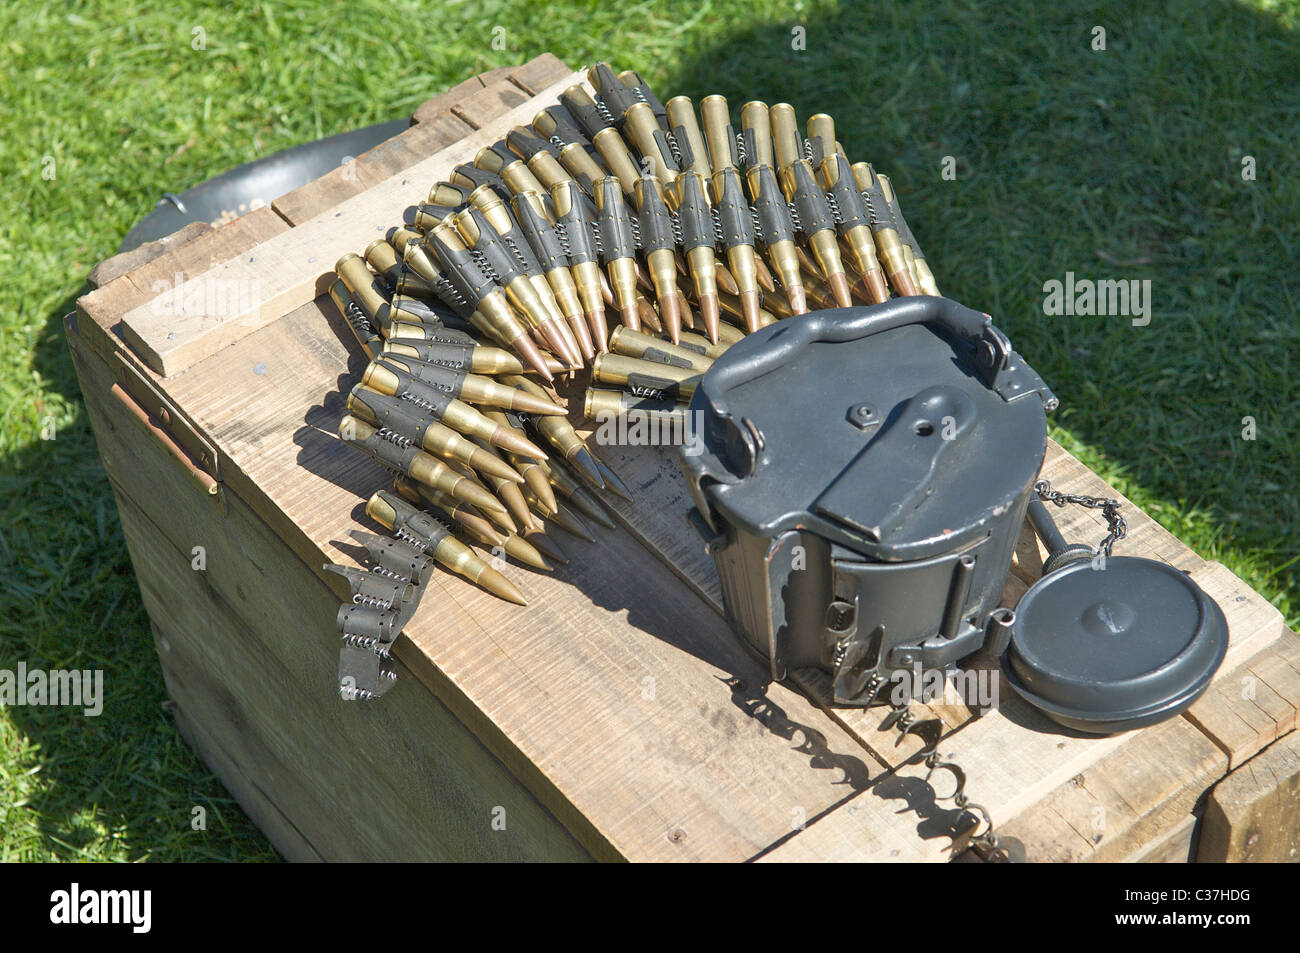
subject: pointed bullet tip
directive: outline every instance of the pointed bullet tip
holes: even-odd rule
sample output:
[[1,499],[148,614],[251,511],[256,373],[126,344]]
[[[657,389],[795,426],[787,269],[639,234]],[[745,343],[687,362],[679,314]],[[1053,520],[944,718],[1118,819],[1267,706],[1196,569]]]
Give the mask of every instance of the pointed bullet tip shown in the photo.
[[901,296],[915,296],[919,293],[911,279],[910,275],[901,270],[891,275],[891,279]]
[[705,326],[707,336],[712,344],[717,344],[719,340],[720,312],[717,296],[713,294],[700,295],[700,313]]
[[890,296],[887,283],[881,270],[877,269],[868,273],[864,278],[869,293],[868,298],[874,303],[883,303],[889,300]]
[[553,562],[566,566],[569,562],[567,556],[555,541],[546,536],[542,530],[526,534],[527,541]]
[[554,378],[548,367],[545,359],[536,345],[527,335],[522,335],[511,343],[514,349],[532,369],[538,373],[549,382],[553,382]]
[[584,315],[590,329],[594,345],[599,353],[608,353],[607,331],[603,312],[587,311]]
[[753,333],[760,328],[760,299],[757,291],[752,290],[742,293],[740,300],[743,318],[748,332]]
[[678,296],[675,292],[665,296],[659,301],[660,312],[669,337],[673,344],[679,344],[682,325],[682,320]]
[[605,482],[606,488],[611,492],[628,502],[632,502],[630,491],[624,482],[608,467],[598,461],[598,465]]
[[850,307],[852,302],[849,283],[846,276],[842,271],[829,275],[828,277],[836,303],[841,307]]
[[569,458],[570,462],[574,464],[589,483],[598,489],[605,489],[605,483],[599,467],[591,453],[583,447],[577,447],[574,452]]
[[511,428],[499,426],[492,436],[490,442],[509,451],[529,458],[541,460],[547,459],[546,454],[532,442]]
[[510,409],[539,415],[554,416],[564,416],[567,412],[564,408],[547,400],[518,389],[512,397]]
[[568,321],[579,349],[585,362],[594,358],[595,350],[586,322],[583,318],[576,317]]
[[484,569],[477,581],[480,586],[498,597],[521,606],[527,605],[526,600],[516,586],[497,570],[488,567]]
[[793,314],[800,314],[807,313],[809,309],[807,305],[806,292],[802,285],[791,285],[786,288],[786,296]]

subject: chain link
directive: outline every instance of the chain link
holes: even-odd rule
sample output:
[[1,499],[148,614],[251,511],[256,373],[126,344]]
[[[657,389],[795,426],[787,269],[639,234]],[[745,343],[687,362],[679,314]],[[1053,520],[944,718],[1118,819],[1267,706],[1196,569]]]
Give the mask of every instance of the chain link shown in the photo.
[[1098,546],[1098,552],[1106,557],[1110,557],[1114,543],[1126,537],[1127,531],[1127,522],[1119,512],[1120,502],[1113,498],[1104,498],[1062,493],[1053,489],[1048,480],[1040,479],[1034,485],[1034,490],[1043,501],[1062,507],[1069,503],[1100,510],[1108,525],[1108,534]]

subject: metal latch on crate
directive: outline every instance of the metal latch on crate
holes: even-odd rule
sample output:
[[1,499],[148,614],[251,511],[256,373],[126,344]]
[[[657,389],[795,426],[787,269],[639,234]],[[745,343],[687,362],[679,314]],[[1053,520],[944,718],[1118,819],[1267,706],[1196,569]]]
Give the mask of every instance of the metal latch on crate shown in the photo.
[[[219,456],[214,445],[204,438],[150,380],[121,353],[115,351],[106,356],[93,347],[94,359],[106,364],[116,381],[110,389],[113,395],[182,466],[191,479],[208,495],[224,504],[219,466]],[[87,345],[78,328],[78,312],[72,311],[64,317],[65,335],[75,358],[84,357],[82,351]]]
[[219,457],[214,445],[201,436],[169,400],[120,353],[115,355],[111,365],[117,382],[112,389],[114,395],[182,465],[191,478],[210,496],[219,497],[221,488]]

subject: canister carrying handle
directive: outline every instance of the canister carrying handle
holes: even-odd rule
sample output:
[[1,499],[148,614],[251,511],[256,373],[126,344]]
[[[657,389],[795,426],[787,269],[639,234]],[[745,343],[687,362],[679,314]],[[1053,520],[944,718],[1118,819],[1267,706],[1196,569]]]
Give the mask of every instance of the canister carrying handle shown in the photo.
[[976,362],[982,381],[991,388],[998,390],[999,374],[1008,367],[1012,350],[1009,340],[993,326],[990,317],[950,299],[932,296],[908,296],[870,307],[821,311],[800,317],[796,322],[778,322],[765,333],[765,342],[779,342],[784,335],[794,335],[776,347],[757,348],[745,359],[711,369],[707,387],[708,395],[718,413],[727,415],[725,396],[732,388],[768,373],[787,360],[789,355],[811,343],[852,341],[912,324],[925,324],[946,331],[975,347]]

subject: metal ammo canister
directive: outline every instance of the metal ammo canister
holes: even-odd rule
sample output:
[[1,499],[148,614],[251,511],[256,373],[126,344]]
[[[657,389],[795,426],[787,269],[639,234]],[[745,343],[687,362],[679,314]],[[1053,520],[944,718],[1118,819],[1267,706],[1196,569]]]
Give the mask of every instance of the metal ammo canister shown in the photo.
[[950,669],[985,643],[1046,447],[1046,416],[1057,400],[987,316],[945,298],[914,296],[871,307],[827,310],[787,319],[747,337],[718,358],[697,386],[690,407],[695,435],[679,458],[697,508],[692,515],[717,563],[729,622],[751,647],[769,659],[774,678],[789,668],[814,665],[832,674],[835,703],[865,705],[881,699],[898,673]]

